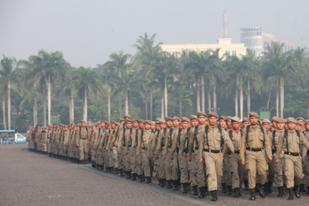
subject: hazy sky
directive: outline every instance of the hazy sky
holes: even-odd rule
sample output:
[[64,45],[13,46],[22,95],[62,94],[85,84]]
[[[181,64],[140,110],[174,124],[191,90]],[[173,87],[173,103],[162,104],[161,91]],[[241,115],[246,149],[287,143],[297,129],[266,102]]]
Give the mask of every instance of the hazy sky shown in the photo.
[[215,42],[218,37],[222,36],[223,30],[222,22],[224,10],[228,20],[228,34],[235,41],[239,41],[239,28],[260,25],[264,32],[274,34],[281,39],[303,47],[309,47],[309,0],[303,0],[0,0],[0,55],[21,58],[26,58],[41,49],[49,51],[59,50],[63,52],[65,58],[74,66],[93,66],[104,63],[112,52],[122,51],[134,53],[134,44],[139,36],[146,32],[150,34],[157,33],[157,42],[172,43],[208,43]]

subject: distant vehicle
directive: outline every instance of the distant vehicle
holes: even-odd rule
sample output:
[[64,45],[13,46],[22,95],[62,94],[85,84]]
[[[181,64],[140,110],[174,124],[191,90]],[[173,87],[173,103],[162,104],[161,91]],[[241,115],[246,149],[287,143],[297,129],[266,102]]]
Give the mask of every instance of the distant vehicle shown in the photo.
[[27,138],[21,134],[19,133],[15,133],[15,143],[18,144],[25,144],[27,142]]
[[16,143],[18,144],[22,144],[26,143],[26,137],[19,133],[15,133],[17,132],[14,130],[0,130],[0,144],[12,144]]

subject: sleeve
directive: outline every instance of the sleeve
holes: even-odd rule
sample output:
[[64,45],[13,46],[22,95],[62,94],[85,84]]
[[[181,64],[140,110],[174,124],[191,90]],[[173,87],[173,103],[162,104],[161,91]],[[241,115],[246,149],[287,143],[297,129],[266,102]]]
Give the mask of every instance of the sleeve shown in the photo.
[[227,148],[233,153],[234,153],[234,146],[230,138],[229,137],[227,132],[223,130],[222,133],[224,141],[224,146],[225,144]]

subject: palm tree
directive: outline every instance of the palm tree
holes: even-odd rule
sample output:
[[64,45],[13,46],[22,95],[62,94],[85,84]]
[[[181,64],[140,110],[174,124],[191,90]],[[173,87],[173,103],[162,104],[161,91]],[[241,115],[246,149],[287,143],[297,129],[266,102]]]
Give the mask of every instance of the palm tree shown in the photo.
[[265,74],[268,78],[273,76],[277,79],[276,86],[276,115],[282,117],[284,116],[284,111],[285,93],[284,88],[285,90],[285,80],[288,76],[289,78],[296,75],[298,67],[293,67],[293,58],[292,51],[285,51],[285,45],[282,43],[273,42],[266,46],[264,54],[264,64]]
[[73,71],[72,78],[75,85],[74,85],[78,92],[81,97],[82,95],[83,103],[83,121],[88,121],[88,102],[89,94],[90,92],[95,93],[99,90],[100,87],[97,75],[96,75],[95,71],[81,67]]
[[[4,82],[6,93],[7,91],[7,116],[8,129],[11,129],[11,87],[12,87],[11,83],[14,73],[14,71],[16,67],[16,60],[12,58],[8,58],[4,56],[2,60],[1,61],[0,74],[2,77],[2,81]],[[5,104],[4,107],[5,109]],[[5,114],[5,111],[4,112]]]
[[[47,53],[46,51],[40,50],[36,56],[31,56],[29,59],[32,65],[32,69],[31,76],[34,78],[39,79],[40,83],[45,83],[46,87],[47,88],[43,90],[43,94],[48,96],[47,97],[47,124],[51,124],[51,97],[53,80],[58,77],[64,77],[64,72],[68,65],[64,59],[62,53],[58,52],[58,51],[50,53]],[[43,105],[44,109],[43,114],[44,112],[44,116],[46,115],[45,110],[46,112],[46,102],[44,102]],[[45,121],[45,117],[44,118],[44,123]],[[44,125],[46,124],[45,122]]]

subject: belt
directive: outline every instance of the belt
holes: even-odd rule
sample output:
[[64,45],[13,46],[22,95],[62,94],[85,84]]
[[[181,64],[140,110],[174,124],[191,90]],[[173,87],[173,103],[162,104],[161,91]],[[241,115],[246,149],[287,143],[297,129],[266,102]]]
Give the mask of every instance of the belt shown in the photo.
[[203,149],[204,152],[216,153],[220,153],[221,151],[219,150],[215,150]]
[[247,147],[246,150],[255,152],[259,152],[263,150],[263,148],[255,148]]
[[277,152],[276,148],[275,150],[274,148],[272,151],[273,154]]
[[300,154],[300,153],[286,152],[283,153],[285,154],[295,156],[299,156]]
[[233,152],[236,154],[239,154],[240,152],[241,151],[237,150]]

